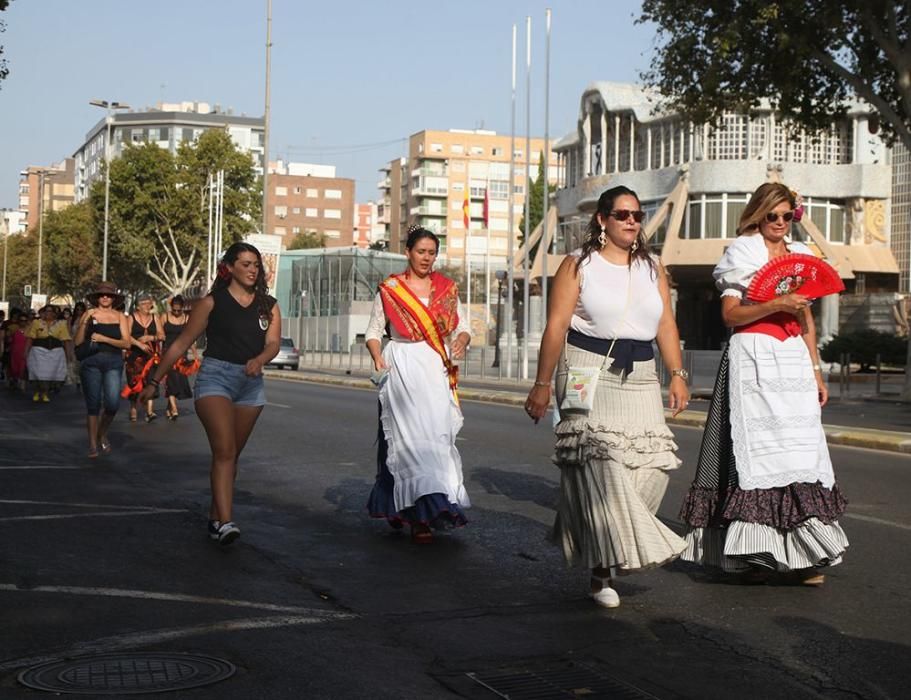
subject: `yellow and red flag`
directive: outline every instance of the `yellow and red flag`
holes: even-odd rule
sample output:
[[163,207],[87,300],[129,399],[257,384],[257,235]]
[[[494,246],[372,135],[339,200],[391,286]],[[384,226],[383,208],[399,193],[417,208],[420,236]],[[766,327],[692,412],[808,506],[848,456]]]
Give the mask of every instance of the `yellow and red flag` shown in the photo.
[[470,182],[466,182],[465,192],[462,209],[463,213],[463,222],[466,232],[470,226]]

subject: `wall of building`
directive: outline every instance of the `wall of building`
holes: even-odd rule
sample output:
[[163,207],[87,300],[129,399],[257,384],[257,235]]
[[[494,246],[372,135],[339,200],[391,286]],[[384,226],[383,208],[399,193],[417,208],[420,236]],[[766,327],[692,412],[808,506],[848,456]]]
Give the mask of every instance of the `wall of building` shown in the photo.
[[354,244],[353,231],[355,182],[345,178],[329,178],[271,173],[268,180],[267,209],[266,225],[268,233],[281,235],[287,247],[298,233],[314,232],[325,237],[325,246],[330,247],[346,247]]

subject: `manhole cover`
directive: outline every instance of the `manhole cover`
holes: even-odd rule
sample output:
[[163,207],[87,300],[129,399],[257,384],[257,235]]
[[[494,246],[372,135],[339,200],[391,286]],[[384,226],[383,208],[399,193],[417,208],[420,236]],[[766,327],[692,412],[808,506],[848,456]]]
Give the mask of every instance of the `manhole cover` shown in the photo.
[[19,682],[33,689],[68,694],[117,695],[164,692],[197,687],[214,683],[233,676],[236,669],[230,662],[212,657],[191,654],[153,653],[125,653],[87,657],[47,663],[21,672],[18,677]]
[[474,681],[501,697],[511,700],[538,700],[566,698],[575,698],[579,700],[659,700],[656,696],[642,689],[577,662],[564,662],[528,668],[505,668],[466,674]]

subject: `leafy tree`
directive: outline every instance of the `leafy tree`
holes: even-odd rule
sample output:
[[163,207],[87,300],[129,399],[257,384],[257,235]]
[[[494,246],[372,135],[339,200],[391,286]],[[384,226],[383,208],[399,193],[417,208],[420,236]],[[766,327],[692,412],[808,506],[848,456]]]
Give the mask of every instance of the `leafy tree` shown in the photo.
[[[110,268],[116,281],[122,288],[133,291],[148,289],[174,294],[183,293],[199,281],[207,251],[208,239],[208,175],[224,169],[224,203],[223,240],[226,247],[255,230],[259,219],[261,185],[256,178],[251,157],[237,150],[226,132],[214,129],[205,132],[194,142],[181,143],[176,156],[154,144],[128,145],[121,157],[111,162],[109,238]],[[104,184],[100,179],[91,193],[96,221],[103,222]]]
[[862,329],[849,333],[835,336],[820,349],[820,358],[827,362],[840,362],[842,354],[850,354],[852,364],[855,362],[861,364],[861,371],[868,371],[876,362],[876,356],[879,355],[883,364],[900,365],[904,362],[906,345],[905,340],[888,333],[884,333],[873,329]]
[[382,240],[378,240],[369,244],[368,249],[378,251],[388,251],[388,241]]
[[[9,72],[7,65],[6,59],[2,57],[5,49],[0,44],[0,81],[6,78]],[[0,0],[0,12],[5,11],[9,4],[10,0]],[[0,33],[5,32],[6,27],[6,23],[4,20],[0,20]]]
[[70,294],[76,299],[82,299],[101,277],[101,257],[97,254],[98,238],[93,209],[88,199],[59,211],[46,213],[44,224],[44,270],[49,290],[60,295]]
[[325,247],[326,238],[326,234],[320,234],[315,231],[307,231],[296,234],[286,249],[290,250],[309,249]]
[[900,140],[911,150],[911,8],[908,4],[884,0],[645,0],[639,21],[656,23],[660,42],[644,81],[668,99],[671,105],[695,123],[714,122],[727,110],[747,112],[765,97],[780,114],[813,133],[829,128],[855,96],[867,101],[879,115],[882,132],[887,141]]
[[[526,196],[530,198],[528,205],[529,219],[529,232],[533,232],[543,218],[543,200],[545,183],[544,178],[544,155],[542,151],[539,158],[537,175],[535,181],[528,177],[526,187]],[[524,213],[519,222],[519,242],[523,244],[525,236],[525,218]],[[548,183],[548,198],[555,192],[555,187]]]

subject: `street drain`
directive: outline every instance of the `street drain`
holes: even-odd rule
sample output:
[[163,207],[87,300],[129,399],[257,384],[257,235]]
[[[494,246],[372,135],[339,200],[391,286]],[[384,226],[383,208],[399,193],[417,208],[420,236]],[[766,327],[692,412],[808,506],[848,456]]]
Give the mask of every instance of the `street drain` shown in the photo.
[[18,677],[19,683],[34,689],[65,694],[98,695],[117,695],[164,692],[192,688],[212,684],[232,676],[236,669],[230,662],[217,658],[192,654],[150,652],[146,653],[125,653],[87,657],[47,663],[22,671]]
[[504,668],[483,672],[466,674],[473,680],[499,696],[511,700],[542,700],[568,698],[579,700],[659,700],[656,696],[621,680],[604,674],[578,662],[564,662],[535,668]]

